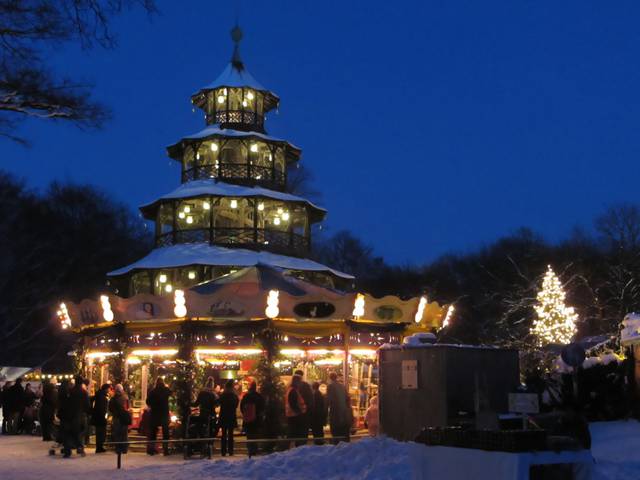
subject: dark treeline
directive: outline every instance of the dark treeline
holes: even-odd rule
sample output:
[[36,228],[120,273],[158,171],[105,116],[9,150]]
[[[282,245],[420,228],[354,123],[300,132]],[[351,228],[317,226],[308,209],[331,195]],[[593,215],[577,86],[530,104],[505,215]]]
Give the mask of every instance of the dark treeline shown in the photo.
[[358,276],[357,288],[377,296],[395,294],[404,297],[426,294],[430,300],[455,304],[455,317],[448,334],[452,341],[507,345],[526,349],[534,344],[529,332],[535,314],[533,308],[547,265],[551,264],[560,277],[567,293],[567,304],[575,307],[579,317],[579,336],[615,333],[625,313],[640,309],[640,207],[633,205],[624,204],[609,207],[594,219],[593,234],[578,228],[564,241],[553,245],[529,229],[523,228],[473,252],[459,255],[449,254],[423,266],[391,266],[373,254],[373,249],[348,232],[340,232],[324,241],[316,248],[318,260]]
[[114,201],[107,195],[92,187],[68,184],[52,183],[45,192],[30,191],[23,183],[7,174],[0,172],[0,349],[0,363],[5,364],[33,364],[64,353],[65,345],[55,336],[59,329],[51,317],[57,302],[64,298],[77,301],[83,298],[94,297],[105,290],[105,273],[145,254],[151,247],[151,238],[142,221],[127,207]]

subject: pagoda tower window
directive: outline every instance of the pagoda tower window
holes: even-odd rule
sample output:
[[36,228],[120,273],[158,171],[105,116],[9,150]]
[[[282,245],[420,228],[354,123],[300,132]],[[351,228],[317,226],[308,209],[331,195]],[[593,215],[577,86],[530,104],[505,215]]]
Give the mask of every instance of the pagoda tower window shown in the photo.
[[253,126],[262,131],[264,104],[264,94],[256,90],[248,88],[234,88],[222,87],[211,91],[208,102],[209,110],[207,117],[209,123],[219,123],[223,125],[234,126]]
[[148,293],[153,293],[152,284],[153,280],[153,276],[147,271],[141,271],[143,272],[138,272],[132,275],[131,280],[131,290],[133,294]]

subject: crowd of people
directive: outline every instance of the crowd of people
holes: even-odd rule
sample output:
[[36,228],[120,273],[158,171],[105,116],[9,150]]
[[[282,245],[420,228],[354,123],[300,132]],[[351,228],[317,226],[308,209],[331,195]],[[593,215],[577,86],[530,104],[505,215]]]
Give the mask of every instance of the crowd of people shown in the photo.
[[[246,435],[248,455],[252,456],[258,453],[261,439],[276,438],[284,434],[289,446],[307,444],[310,435],[316,445],[323,445],[325,426],[329,425],[332,442],[349,441],[353,422],[351,403],[346,387],[340,382],[336,373],[331,373],[325,395],[318,382],[308,383],[299,369],[294,374],[284,396],[281,410],[286,421],[286,432],[272,430],[274,408],[267,408],[268,401],[260,392],[256,383],[251,382],[247,391],[239,396],[235,380],[228,380],[222,389],[216,386],[212,377],[208,378],[191,406],[199,410],[185,420],[180,435],[186,437],[212,438],[220,434],[220,452],[222,456],[234,455],[234,433],[239,426]],[[39,421],[42,440],[61,444],[63,456],[69,458],[74,450],[83,457],[92,426],[95,433],[95,450],[97,454],[106,452],[107,430],[110,418],[112,444],[119,453],[127,453],[129,431],[133,423],[133,416],[127,393],[121,384],[103,384],[90,398],[88,381],[77,375],[72,381],[64,380],[57,386],[46,378],[36,393],[29,384],[22,386],[22,379],[5,383],[1,391],[0,399],[3,411],[2,434],[35,433],[35,419]],[[173,393],[160,376],[146,396],[146,406],[141,415],[138,429],[148,438],[147,453],[155,456],[158,430],[162,432],[162,452],[167,456],[170,452],[171,421],[170,402]],[[377,434],[377,402],[374,396],[365,419],[370,432]]]
[[[48,379],[43,380],[38,391],[34,391],[28,383],[23,388],[21,378],[4,384],[1,393],[0,401],[3,413],[2,434],[13,435],[22,433],[31,434],[36,433],[35,421],[38,420],[42,440],[46,442],[57,442],[62,448],[63,457],[69,458],[74,450],[81,456],[85,455],[85,445],[89,442],[90,426],[94,425],[96,440],[96,453],[107,452],[103,445],[106,441],[108,415],[112,417],[112,437],[114,441],[127,441],[128,429],[131,424],[131,415],[127,397],[122,386],[118,384],[113,388],[108,384],[103,385],[92,398],[88,395],[89,382],[78,375],[71,381],[64,379],[58,386]],[[126,443],[123,447],[126,453]]]

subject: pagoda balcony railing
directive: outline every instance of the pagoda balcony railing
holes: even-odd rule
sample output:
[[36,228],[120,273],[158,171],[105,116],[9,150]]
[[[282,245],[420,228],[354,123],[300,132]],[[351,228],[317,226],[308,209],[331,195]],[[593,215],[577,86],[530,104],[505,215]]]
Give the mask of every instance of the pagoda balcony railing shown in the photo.
[[264,130],[263,126],[264,116],[253,111],[239,110],[220,110],[215,112],[215,116],[211,115],[207,115],[207,123],[217,123],[222,125],[249,127],[253,130],[262,132]]
[[236,183],[250,185],[259,185],[268,188],[280,190],[285,188],[286,180],[286,176],[284,172],[267,166],[261,166],[250,164],[226,163],[220,163],[217,165],[199,165],[182,171],[182,182],[201,179],[216,178],[220,180],[230,180]]
[[267,229],[256,229],[249,227],[216,227],[214,228],[200,228],[177,230],[161,234],[156,237],[156,248],[178,244],[207,242],[213,245],[241,247],[246,248],[264,250],[296,256],[306,256],[310,250],[310,241],[306,236],[292,232]]

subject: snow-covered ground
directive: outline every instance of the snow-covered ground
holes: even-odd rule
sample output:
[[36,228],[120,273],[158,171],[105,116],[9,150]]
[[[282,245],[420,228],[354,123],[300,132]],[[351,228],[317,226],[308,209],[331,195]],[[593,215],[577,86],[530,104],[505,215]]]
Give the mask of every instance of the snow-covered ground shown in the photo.
[[593,476],[593,480],[640,480],[640,423],[633,421],[618,421],[616,422],[600,422],[591,424],[590,428],[592,436],[592,452],[596,462]]
[[[122,471],[115,470],[115,455],[111,453],[100,455],[90,453],[84,458],[63,459],[59,456],[51,457],[47,454],[49,444],[32,437],[0,436],[0,480],[37,480],[60,479],[70,480],[79,475],[84,480],[175,480],[187,478],[209,478],[219,480],[252,479],[285,479],[300,478],[305,480],[372,479],[391,479],[416,480],[424,478],[424,446],[410,443],[401,443],[386,438],[366,439],[354,443],[335,446],[309,446],[254,459],[238,456],[232,459],[194,460],[185,461],[179,456],[161,457],[134,453],[124,456]],[[640,424],[636,421],[592,423],[593,452],[596,462],[592,480],[640,480]]]

